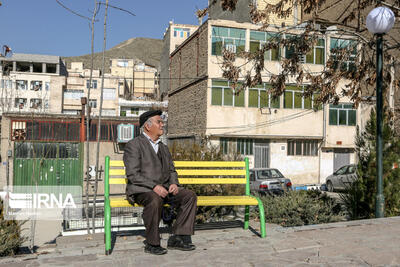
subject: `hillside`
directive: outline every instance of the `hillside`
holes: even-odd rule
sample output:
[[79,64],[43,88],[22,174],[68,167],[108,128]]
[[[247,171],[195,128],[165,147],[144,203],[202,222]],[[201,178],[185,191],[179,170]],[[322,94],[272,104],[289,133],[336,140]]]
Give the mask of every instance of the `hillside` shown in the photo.
[[[160,60],[162,48],[162,40],[158,39],[142,38],[131,38],[111,48],[105,52],[105,71],[106,73],[110,72],[110,59],[117,58],[138,59],[148,65],[158,68]],[[84,63],[84,68],[90,68],[90,54],[85,55],[70,57],[63,57],[68,69],[70,66],[70,62],[74,62],[76,61]],[[103,53],[99,52],[94,54],[94,69],[101,69],[102,55]]]

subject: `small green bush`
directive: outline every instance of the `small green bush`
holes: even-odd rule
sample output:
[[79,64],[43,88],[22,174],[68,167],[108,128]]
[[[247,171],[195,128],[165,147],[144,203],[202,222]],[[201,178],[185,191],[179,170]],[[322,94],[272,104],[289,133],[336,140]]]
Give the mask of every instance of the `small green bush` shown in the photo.
[[340,204],[336,203],[336,201],[320,191],[309,190],[311,191],[289,191],[280,196],[263,196],[261,199],[264,205],[265,213],[267,222],[278,224],[285,227],[327,223],[340,221],[344,219],[344,216],[341,210]]
[[[180,160],[195,161],[222,161],[226,160],[231,161],[236,161],[243,160],[240,155],[223,155],[220,151],[219,147],[207,145],[206,142],[202,144],[189,143],[180,144],[174,143],[170,146],[170,151],[174,161]],[[201,223],[218,221],[226,219],[227,217],[232,218],[237,218],[237,207],[233,206],[203,206],[198,208],[196,218],[196,223]],[[206,196],[208,195],[212,196],[225,195],[245,195],[245,185],[185,185],[186,188],[193,191],[198,195]]]
[[4,220],[4,209],[2,200],[0,198],[0,257],[9,256],[15,255],[19,248],[25,240],[21,235],[21,223],[13,220]]

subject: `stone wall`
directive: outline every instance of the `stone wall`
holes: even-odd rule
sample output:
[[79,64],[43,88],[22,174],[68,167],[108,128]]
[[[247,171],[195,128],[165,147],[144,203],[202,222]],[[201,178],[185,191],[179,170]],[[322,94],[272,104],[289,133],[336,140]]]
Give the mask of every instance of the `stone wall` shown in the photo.
[[171,66],[170,70],[172,79],[169,94],[168,123],[168,134],[169,138],[189,136],[197,136],[205,134],[206,126],[207,102],[207,81],[206,77],[208,68],[208,25],[206,23],[201,26],[199,30],[192,35],[171,57]]

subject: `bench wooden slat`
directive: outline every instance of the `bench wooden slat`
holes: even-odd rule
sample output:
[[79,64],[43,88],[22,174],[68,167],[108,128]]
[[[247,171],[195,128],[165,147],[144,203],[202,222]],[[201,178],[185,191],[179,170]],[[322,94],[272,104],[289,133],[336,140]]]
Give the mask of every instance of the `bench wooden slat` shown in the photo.
[[234,162],[226,161],[174,161],[175,168],[176,167],[191,167],[189,168],[197,167],[222,167],[220,168],[227,167],[245,167],[245,162],[243,161],[232,161]]
[[[256,198],[251,196],[197,196],[197,206],[221,206],[252,205],[258,205],[258,202]],[[124,195],[120,197],[110,197],[110,203],[111,207],[130,207],[132,206],[126,199]],[[134,207],[139,207],[141,206],[135,203]]]
[[121,160],[110,160],[110,167],[124,167],[124,162]]
[[[246,178],[220,178],[207,177],[203,178],[178,178],[180,184],[246,184]],[[128,179],[124,178],[110,178],[109,180],[109,184],[111,185],[122,184],[126,184]]]
[[[209,169],[204,170],[198,169],[178,169],[176,170],[179,176],[245,176],[246,174],[246,170],[233,170],[213,169],[209,170]],[[109,175],[112,176],[125,176],[125,169],[110,169],[109,171]]]
[[109,175],[112,176],[124,176],[126,175],[125,170],[126,169],[110,169],[109,171]]
[[127,184],[127,179],[125,178],[110,178],[109,181],[110,186],[112,183],[113,185],[120,184]]
[[230,176],[234,175],[235,176],[245,176],[247,171],[243,169],[241,170],[212,169],[200,170],[202,169],[176,169],[177,172],[179,176],[222,176],[220,175]]
[[180,184],[246,184],[246,178],[178,178]]
[[[175,168],[176,167],[191,167],[189,168],[198,167],[219,167],[223,168],[232,167],[239,167],[244,168],[245,166],[245,162],[241,161],[211,161],[213,162],[208,161],[204,162],[200,161],[174,161]],[[124,162],[121,160],[110,160],[110,167],[124,167]]]

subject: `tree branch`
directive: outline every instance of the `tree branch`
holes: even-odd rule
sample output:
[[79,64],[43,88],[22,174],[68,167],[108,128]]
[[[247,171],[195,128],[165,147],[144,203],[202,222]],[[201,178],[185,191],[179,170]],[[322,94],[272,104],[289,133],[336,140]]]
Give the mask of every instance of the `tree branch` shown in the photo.
[[137,16],[135,14],[128,10],[115,6],[102,2],[99,2],[100,6],[101,4],[104,5],[105,5],[112,8],[125,12],[133,16]]
[[60,6],[67,10],[75,15],[76,15],[84,19],[86,19],[90,21],[91,21],[91,18],[84,16],[78,13],[62,4],[59,0],[55,0]]

